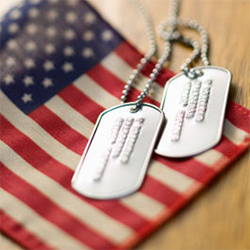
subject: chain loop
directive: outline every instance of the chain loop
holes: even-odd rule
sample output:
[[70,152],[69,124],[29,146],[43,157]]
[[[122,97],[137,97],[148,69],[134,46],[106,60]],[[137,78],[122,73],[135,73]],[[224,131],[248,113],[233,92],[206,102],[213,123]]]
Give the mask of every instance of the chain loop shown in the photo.
[[[192,53],[185,61],[181,66],[181,70],[190,78],[194,78],[198,77],[201,73],[190,72],[189,66],[193,63],[192,62],[196,60],[199,54],[205,66],[211,65],[210,64],[208,58],[209,39],[207,30],[201,25],[194,20],[186,19],[177,19],[177,21],[174,27],[175,30],[173,30],[172,23],[168,20],[162,23],[159,27],[158,32],[161,38],[165,41],[170,40],[168,41],[175,42],[181,42],[188,46],[190,46],[194,49]],[[194,40],[187,37],[182,36],[182,35],[178,30],[178,26],[179,26],[195,30],[196,31],[200,34],[202,43],[201,49],[198,42]],[[168,31],[172,29],[172,34]]]
[[[191,54],[181,66],[181,70],[185,73],[185,75],[191,79],[201,76],[203,73],[199,70],[194,70],[191,66],[194,61],[200,56],[205,66],[210,65],[208,58],[209,38],[207,30],[201,25],[194,20],[186,19],[178,19],[179,5],[179,0],[171,0],[170,2],[168,18],[159,25],[157,30],[159,35],[164,42],[164,51],[152,71],[145,87],[142,92],[138,96],[135,105],[131,110],[131,112],[137,112],[141,107],[142,101],[148,94],[155,80],[163,67],[164,63],[170,58],[172,42],[180,42],[185,44],[185,45],[194,48]],[[144,67],[157,52],[157,45],[151,18],[146,8],[142,5],[141,0],[133,0],[138,11],[143,19],[149,41],[149,49],[148,51],[137,66],[133,71],[122,92],[121,101],[123,103],[125,102],[133,84],[135,83]],[[178,28],[183,27],[197,31],[200,34],[202,43],[201,48],[198,42],[192,39],[182,35]]]
[[[210,65],[208,58],[209,38],[207,30],[195,20],[185,19],[178,19],[179,4],[179,0],[172,0],[170,3],[169,18],[161,23],[158,28],[158,33],[164,42],[181,42],[188,46],[190,46],[194,49],[192,53],[185,61],[181,66],[181,70],[191,79],[201,76],[202,72],[198,72],[193,70],[189,68],[196,59],[200,55],[201,58],[205,66]],[[187,28],[192,29],[196,31],[200,34],[202,43],[201,49],[198,42],[191,39],[183,36],[178,29],[178,25]]]
[[197,31],[200,34],[202,43],[200,52],[201,52],[200,56],[202,60],[204,65],[206,66],[210,65],[210,63],[208,59],[209,45],[209,36],[207,31],[204,26],[200,25],[197,21],[189,19],[179,19],[178,21],[178,25]]

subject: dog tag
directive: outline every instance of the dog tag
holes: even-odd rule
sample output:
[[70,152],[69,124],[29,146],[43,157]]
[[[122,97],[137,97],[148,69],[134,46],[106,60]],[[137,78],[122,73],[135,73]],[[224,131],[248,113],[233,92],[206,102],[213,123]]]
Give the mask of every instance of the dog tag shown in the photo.
[[100,115],[72,180],[72,185],[75,190],[88,197],[99,199],[109,199],[122,197],[136,191],[141,185],[145,175],[155,144],[159,132],[164,119],[163,112],[158,108],[152,105],[144,103],[137,112],[131,112],[131,108],[136,104],[132,103],[126,103],[114,107],[105,111]]
[[167,123],[159,142],[155,151],[158,154],[169,157],[186,157],[198,154],[212,147],[218,143],[221,138],[224,118],[231,78],[231,73],[227,70],[223,68],[211,66],[206,66],[194,68],[202,71],[202,75],[194,79],[190,79],[183,73],[177,75],[169,80],[165,87],[161,108],[164,112],[166,117]]

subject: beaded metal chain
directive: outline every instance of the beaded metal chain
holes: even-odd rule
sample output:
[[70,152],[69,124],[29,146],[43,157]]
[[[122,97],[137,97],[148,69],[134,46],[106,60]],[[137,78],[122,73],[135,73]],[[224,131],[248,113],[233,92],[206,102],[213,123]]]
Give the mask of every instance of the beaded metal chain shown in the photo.
[[[200,56],[205,66],[210,64],[208,59],[209,41],[208,33],[205,28],[194,20],[186,19],[178,19],[179,7],[179,0],[170,0],[168,18],[159,25],[158,30],[159,35],[164,42],[164,51],[151,73],[144,89],[138,96],[134,106],[131,110],[131,112],[137,112],[140,108],[143,100],[147,95],[164,64],[169,58],[171,53],[172,47],[171,49],[172,42],[180,42],[188,46],[193,48],[193,52],[191,54],[180,67],[183,72],[190,78],[193,79],[203,74],[200,70],[193,70],[191,67],[192,63]],[[150,47],[148,51],[140,61],[136,68],[130,76],[123,90],[121,98],[121,103],[125,102],[133,84],[135,83],[145,65],[150,61],[157,51],[157,45],[151,18],[146,8],[142,4],[140,0],[133,0],[139,13],[142,17],[148,38]],[[202,46],[200,47],[198,42],[190,38],[183,36],[178,29],[178,26],[195,30],[201,35]]]

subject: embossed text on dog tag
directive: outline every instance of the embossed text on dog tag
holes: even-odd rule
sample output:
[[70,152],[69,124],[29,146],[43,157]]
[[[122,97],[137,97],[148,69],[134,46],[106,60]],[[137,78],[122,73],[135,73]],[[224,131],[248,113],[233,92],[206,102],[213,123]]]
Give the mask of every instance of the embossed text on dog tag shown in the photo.
[[224,118],[231,78],[231,73],[227,70],[223,68],[211,66],[205,66],[194,68],[201,70],[203,75],[194,79],[190,79],[183,73],[177,75],[169,80],[165,87],[161,108],[162,108],[165,114],[167,122],[162,135],[155,151],[158,154],[169,157],[188,157],[202,152],[212,147],[218,143],[221,137]]
[[163,112],[158,108],[152,105],[144,103],[137,112],[131,112],[131,108],[134,107],[134,103],[126,103],[114,107],[105,111],[100,115],[75,173],[72,180],[72,185],[75,190],[84,195],[92,198],[101,199],[105,199],[118,198],[129,194],[137,190],[141,185],[144,178],[151,155],[164,118]]

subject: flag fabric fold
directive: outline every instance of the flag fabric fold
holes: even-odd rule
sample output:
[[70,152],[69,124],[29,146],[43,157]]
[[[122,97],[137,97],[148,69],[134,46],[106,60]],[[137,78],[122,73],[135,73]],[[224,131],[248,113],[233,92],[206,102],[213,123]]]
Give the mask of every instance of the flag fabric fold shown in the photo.
[[[75,192],[71,187],[70,181],[86,145],[98,115],[107,108],[117,105],[126,81],[142,55],[102,18],[86,1],[68,0],[63,1],[53,0],[30,0],[23,3],[6,14],[1,23],[1,143],[1,191],[1,231],[27,249],[127,249],[133,247],[177,212],[227,166],[239,157],[249,146],[250,131],[249,127],[250,111],[236,103],[229,101],[222,139],[215,147],[197,156],[183,159],[174,159],[153,155],[145,181],[139,191],[132,195],[121,199],[100,201],[84,197]],[[159,106],[165,82],[175,74],[164,68],[158,78],[154,88],[145,101]],[[128,101],[133,101],[142,89],[153,67],[151,62],[144,70],[140,81],[133,88]]]

